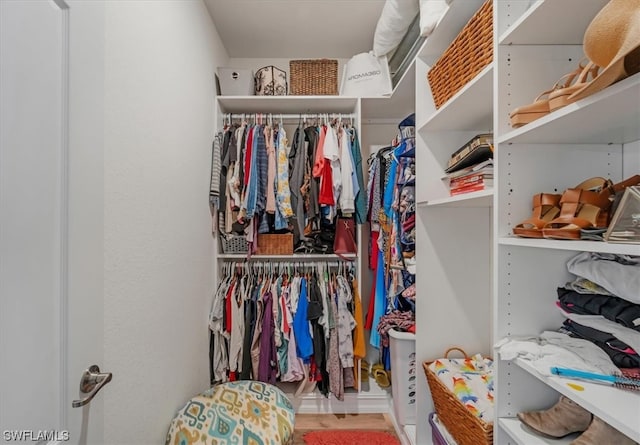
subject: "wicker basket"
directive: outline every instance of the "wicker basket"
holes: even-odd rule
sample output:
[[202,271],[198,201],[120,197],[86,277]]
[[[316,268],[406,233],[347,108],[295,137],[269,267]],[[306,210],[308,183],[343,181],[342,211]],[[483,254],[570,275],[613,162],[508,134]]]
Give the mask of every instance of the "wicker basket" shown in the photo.
[[338,64],[337,60],[329,59],[312,59],[308,60],[290,60],[290,95],[338,95]]
[[[446,386],[428,366],[434,361],[424,362],[423,366],[431,393],[435,409],[438,417],[455,440],[458,445],[493,445],[493,423],[488,423],[477,417],[463,405],[455,395]],[[446,359],[450,352],[456,350],[462,352],[467,359],[467,355],[461,348],[450,348],[445,352],[444,356]]]
[[483,69],[493,61],[493,9],[491,0],[487,0],[468,22],[454,40],[429,71],[427,75],[436,108],[440,107],[445,103],[479,73]]
[[289,255],[293,254],[293,233],[287,233],[285,234],[258,234],[257,239],[257,255]]

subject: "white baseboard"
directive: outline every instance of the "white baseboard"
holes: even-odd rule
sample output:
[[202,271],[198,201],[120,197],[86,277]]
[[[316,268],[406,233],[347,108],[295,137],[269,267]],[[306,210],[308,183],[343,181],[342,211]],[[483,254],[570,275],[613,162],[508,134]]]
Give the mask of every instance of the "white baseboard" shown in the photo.
[[305,414],[349,414],[372,413],[391,413],[390,397],[389,394],[385,392],[369,394],[365,393],[345,393],[344,397],[344,401],[339,401],[331,393],[328,398],[317,392],[308,394],[304,394],[298,397],[293,394],[287,394],[294,407],[296,413]]

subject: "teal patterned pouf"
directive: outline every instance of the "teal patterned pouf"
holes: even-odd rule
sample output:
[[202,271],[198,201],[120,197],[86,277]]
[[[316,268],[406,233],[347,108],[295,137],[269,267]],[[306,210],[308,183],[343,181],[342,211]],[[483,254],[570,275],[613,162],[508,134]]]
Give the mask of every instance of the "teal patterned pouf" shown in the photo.
[[293,439],[294,419],[295,415],[293,407],[286,395],[279,388],[266,383],[255,381],[236,381],[220,384],[189,400],[184,407],[180,409],[171,424],[166,440],[165,445],[185,445],[196,444],[219,445],[289,445]]

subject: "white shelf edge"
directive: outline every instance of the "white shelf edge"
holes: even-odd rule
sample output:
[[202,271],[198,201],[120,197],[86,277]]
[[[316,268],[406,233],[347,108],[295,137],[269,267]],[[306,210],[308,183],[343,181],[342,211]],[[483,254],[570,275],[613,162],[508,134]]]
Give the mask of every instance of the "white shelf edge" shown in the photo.
[[[469,95],[481,82],[488,81],[490,86],[492,80],[495,61],[494,61],[481,70],[478,74],[454,95],[442,106],[417,127],[417,131],[421,131],[428,130],[430,125],[437,121],[444,115],[461,103],[464,103],[465,97]],[[491,93],[488,94],[490,101],[491,99]],[[487,114],[491,116],[491,111]]]
[[545,0],[537,0],[534,4],[530,5],[523,15],[514,22],[512,26],[501,35],[498,40],[499,45],[503,44],[506,40],[510,38],[512,34],[518,30],[518,27],[528,20],[531,15],[535,13],[535,11],[545,3]]
[[[591,383],[584,380],[577,380],[554,376],[547,376],[540,374],[528,361],[521,359],[517,359],[513,362],[527,372],[562,394],[571,399],[593,414],[597,416],[616,429],[636,441],[640,441],[640,429],[634,429],[632,425],[637,425],[640,418],[640,392],[631,391],[619,389],[605,384]],[[585,388],[582,392],[567,386],[569,382]]]
[[559,439],[554,439],[542,436],[525,427],[519,419],[515,418],[499,418],[498,422],[501,428],[519,445],[568,445],[579,436],[579,433],[572,434]]
[[[496,138],[496,144],[520,143],[522,138],[525,142],[532,134],[535,140],[536,135],[542,135],[553,125],[563,124],[563,120],[569,120],[588,113],[590,107],[599,103],[604,103],[610,101],[615,102],[620,99],[626,98],[627,100],[639,96],[638,91],[640,84],[640,75],[636,74],[612,85],[602,90],[576,102],[570,104],[543,117],[521,127],[512,130]],[[625,138],[619,141],[621,143],[627,143],[637,140],[637,135],[633,135],[629,138]],[[628,126],[640,127],[637,122],[630,122]],[[574,142],[588,142],[578,137]],[[616,142],[607,140],[599,142]]]
[[440,19],[433,31],[427,38],[422,47],[417,54],[421,59],[434,58],[439,57],[449,46],[466,24],[482,5],[482,0],[461,0],[451,2],[448,8]]
[[[415,70],[416,59],[419,52],[420,51],[418,51],[402,75],[400,79],[394,88],[391,94],[391,97],[402,87],[405,80],[409,74],[410,72]],[[426,41],[425,41],[422,46],[421,48],[423,48]],[[415,88],[415,85],[412,86]]]
[[[294,253],[292,254],[270,255],[252,255],[250,260],[269,259],[286,259],[294,262],[297,260],[342,260],[342,258],[335,254],[298,254]],[[218,254],[216,258],[223,259],[239,259],[243,260],[247,259],[247,254]],[[357,259],[357,254],[344,254],[344,258]]]
[[498,245],[504,245],[537,248],[573,251],[580,251],[606,253],[626,255],[640,255],[640,245],[636,244],[609,243],[602,241],[572,240],[538,239],[522,238],[514,236],[505,236],[498,239]]
[[330,95],[300,96],[287,95],[283,96],[217,96],[217,102],[221,107],[223,113],[252,113],[257,112],[270,113],[288,113],[292,112],[296,113],[333,112],[353,112],[359,99],[360,98],[349,96]]
[[430,207],[438,206],[457,207],[491,207],[493,204],[493,196],[494,192],[493,188],[449,197],[425,201],[418,201],[417,204],[421,207],[425,206]]
[[403,430],[405,435],[408,440],[410,445],[415,445],[416,443],[416,425],[414,424],[406,424],[408,425],[404,425]]
[[[498,38],[498,45],[523,45],[527,44],[542,45],[582,45],[583,41],[584,31],[592,19],[608,0],[564,0],[557,2],[546,0],[534,0],[522,13]],[[579,7],[580,13],[575,13]],[[546,31],[541,33],[540,28]]]

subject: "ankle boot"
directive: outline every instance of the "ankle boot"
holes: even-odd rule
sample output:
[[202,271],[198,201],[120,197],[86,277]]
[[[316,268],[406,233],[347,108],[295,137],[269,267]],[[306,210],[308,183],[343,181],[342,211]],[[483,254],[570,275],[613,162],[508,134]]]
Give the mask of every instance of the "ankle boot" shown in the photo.
[[561,396],[558,402],[549,409],[541,411],[522,412],[517,414],[517,417],[525,424],[540,434],[552,438],[560,438],[572,433],[585,431],[589,427],[592,420],[592,416],[590,412],[586,410],[565,396]]
[[607,424],[599,418],[594,416],[593,420],[587,430],[583,433],[575,440],[570,443],[570,445],[602,445],[606,444],[627,445],[637,445],[637,443]]

